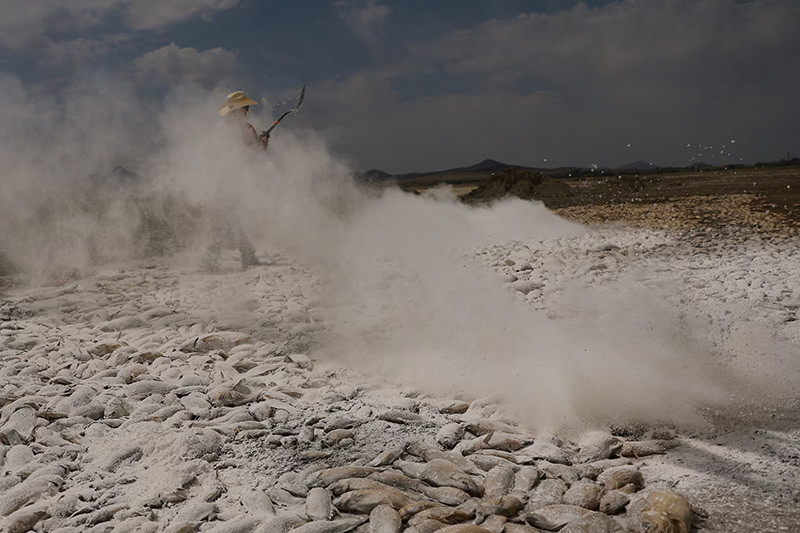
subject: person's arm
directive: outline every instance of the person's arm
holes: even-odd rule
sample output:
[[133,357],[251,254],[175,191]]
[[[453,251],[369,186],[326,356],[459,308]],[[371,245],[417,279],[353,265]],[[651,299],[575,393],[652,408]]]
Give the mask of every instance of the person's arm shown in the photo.
[[248,123],[247,126],[246,141],[251,145],[262,150],[262,151],[266,151],[268,146],[269,138],[269,134],[265,132],[260,135],[257,134],[255,129],[252,125]]

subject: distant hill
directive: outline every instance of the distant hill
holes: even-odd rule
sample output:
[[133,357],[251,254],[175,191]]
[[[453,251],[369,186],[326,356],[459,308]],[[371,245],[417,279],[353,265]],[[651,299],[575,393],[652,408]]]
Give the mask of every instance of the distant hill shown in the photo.
[[371,181],[382,181],[392,179],[394,179],[394,176],[386,172],[382,171],[378,169],[372,169],[365,172],[357,174],[360,179]]
[[[393,180],[400,182],[406,185],[417,185],[425,183],[429,184],[438,182],[459,183],[478,181],[482,181],[489,178],[492,174],[501,172],[510,167],[513,167],[525,170],[541,170],[534,168],[507,164],[493,159],[485,159],[473,165],[434,171],[409,173],[390,176]],[[369,171],[372,172],[383,172],[381,171]]]
[[502,171],[509,167],[514,166],[499,162],[492,159],[486,159],[472,166],[455,169],[451,171],[485,172],[487,171],[492,172]]
[[630,163],[617,167],[618,170],[646,170],[657,169],[660,167],[647,162],[641,161],[636,161],[631,163]]

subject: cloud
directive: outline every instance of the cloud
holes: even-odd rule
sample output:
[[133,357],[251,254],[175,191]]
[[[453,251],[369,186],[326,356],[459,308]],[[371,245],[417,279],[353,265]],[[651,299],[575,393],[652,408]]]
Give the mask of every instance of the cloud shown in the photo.
[[489,21],[474,29],[458,31],[417,50],[453,73],[487,76],[511,83],[525,77],[548,87],[554,87],[571,94],[603,93],[605,97],[636,98],[644,87],[651,91],[665,84],[673,90],[722,83],[738,83],[747,69],[776,73],[788,64],[796,64],[800,38],[791,21],[800,19],[800,3],[787,0],[765,0],[742,3],[729,0],[656,0],[644,3],[633,0],[624,0],[593,9],[581,4],[571,10],[549,14],[527,13],[511,19]]
[[199,51],[192,47],[182,48],[171,42],[171,44],[145,54],[137,58],[134,63],[138,73],[141,77],[169,85],[184,82],[193,82],[205,86],[212,86],[234,73],[240,68],[235,53],[218,47],[204,51]]
[[[360,154],[364,166],[396,165],[388,171],[426,170],[430,168],[409,169],[403,160],[433,167],[466,164],[485,156],[513,163],[546,166],[581,164],[618,165],[638,158],[662,164],[688,164],[695,154],[686,152],[687,143],[715,144],[737,138],[736,153],[725,162],[756,161],[769,152],[780,158],[800,134],[791,118],[800,112],[795,92],[800,89],[800,37],[792,21],[800,19],[800,3],[788,0],[760,0],[749,2],[726,0],[623,0],[592,9],[583,3],[569,10],[550,13],[525,13],[513,18],[489,20],[473,28],[457,30],[434,40],[412,44],[404,69],[371,69],[325,84],[325,95],[335,95],[328,110],[318,109],[319,118],[330,116],[331,136],[347,154]],[[428,87],[425,97],[409,97],[407,87]],[[350,109],[355,101],[361,110],[348,118],[336,108]],[[625,148],[632,141],[638,149],[635,154]]]
[[121,3],[117,0],[75,0],[67,3],[56,0],[43,0],[35,2],[29,2],[25,0],[9,0],[4,2],[3,15],[0,19],[0,45],[16,51],[46,46],[50,39],[47,34],[51,32],[57,33],[86,30],[99,24],[107,14],[115,10]]
[[110,49],[109,43],[105,41],[81,38],[70,40],[50,41],[45,49],[41,60],[43,64],[50,66],[55,66],[67,64],[74,64],[81,65],[106,54]]
[[167,2],[160,0],[138,0],[128,3],[126,10],[128,22],[131,28],[135,30],[163,29],[167,27],[199,17],[207,20],[213,13],[230,9],[239,5],[239,0],[171,0]]
[[386,19],[391,12],[391,8],[387,6],[380,4],[379,0],[338,0],[333,4],[338,10],[338,16],[360,37],[368,40],[372,40],[376,38],[379,25]]
[[[237,6],[240,0],[172,0],[168,2],[157,0],[72,0],[65,2],[58,0],[4,0],[3,15],[0,19],[0,46],[19,52],[28,52],[49,46],[53,42],[60,46],[59,38],[66,34],[84,31],[99,27],[113,15],[121,12],[123,22],[131,30],[159,30],[197,18],[207,18],[216,12],[227,10]],[[74,44],[65,46],[74,48],[79,45]]]

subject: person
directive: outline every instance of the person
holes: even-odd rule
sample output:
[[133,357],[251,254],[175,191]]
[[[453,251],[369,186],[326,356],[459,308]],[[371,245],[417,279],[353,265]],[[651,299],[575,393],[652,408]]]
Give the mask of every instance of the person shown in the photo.
[[[203,260],[203,269],[209,272],[215,272],[219,271],[218,258],[227,239],[236,238],[241,258],[241,264],[243,269],[262,264],[257,257],[253,246],[241,224],[232,213],[234,210],[232,205],[228,205],[223,209],[218,209],[214,216],[213,233],[210,244]],[[220,126],[240,137],[245,146],[259,152],[265,152],[268,147],[270,137],[268,131],[258,135],[255,129],[247,120],[250,106],[259,105],[256,101],[250,98],[242,91],[236,91],[229,94],[219,112],[223,118]],[[234,202],[229,198],[228,204]]]
[[227,96],[225,104],[220,109],[220,114],[224,119],[227,124],[240,131],[242,139],[246,146],[254,148],[262,151],[266,151],[269,143],[269,133],[264,131],[261,135],[257,134],[255,129],[247,120],[250,106],[259,104],[250,98],[242,91],[236,91],[231,93]]

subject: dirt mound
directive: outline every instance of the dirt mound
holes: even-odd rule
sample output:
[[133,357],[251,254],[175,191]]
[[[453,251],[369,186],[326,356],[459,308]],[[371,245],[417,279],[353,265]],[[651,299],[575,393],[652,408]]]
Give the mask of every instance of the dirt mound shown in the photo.
[[564,182],[545,176],[539,172],[519,169],[512,167],[495,176],[461,198],[464,203],[471,204],[489,204],[505,198],[514,197],[527,200],[539,200],[548,205],[553,202],[558,203],[570,195],[570,187]]

